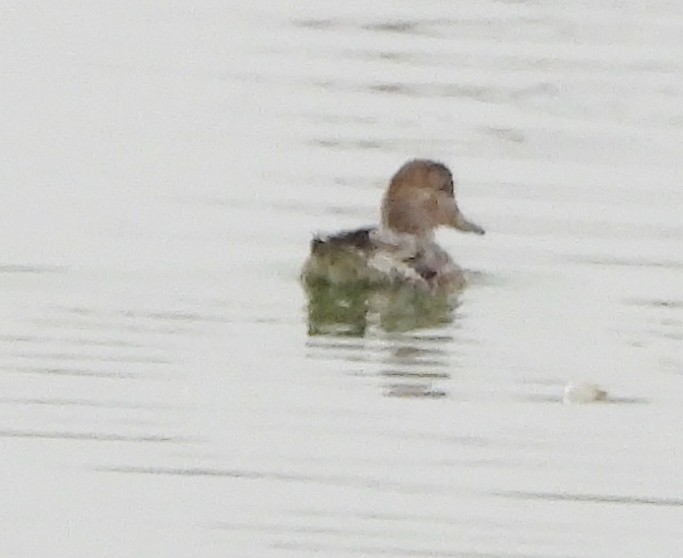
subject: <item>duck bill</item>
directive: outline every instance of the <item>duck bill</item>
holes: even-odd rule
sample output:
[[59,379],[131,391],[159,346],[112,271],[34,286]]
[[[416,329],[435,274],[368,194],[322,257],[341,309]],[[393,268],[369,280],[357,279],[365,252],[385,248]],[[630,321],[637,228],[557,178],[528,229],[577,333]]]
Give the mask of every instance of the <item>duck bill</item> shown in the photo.
[[455,200],[451,200],[444,208],[446,210],[443,215],[444,218],[442,222],[443,224],[464,232],[473,233],[480,235],[484,235],[485,230],[478,225],[470,221],[461,213]]
[[463,232],[472,233],[479,235],[485,234],[484,229],[478,225],[466,219],[463,214],[458,211],[455,216],[455,217],[451,223],[452,227]]

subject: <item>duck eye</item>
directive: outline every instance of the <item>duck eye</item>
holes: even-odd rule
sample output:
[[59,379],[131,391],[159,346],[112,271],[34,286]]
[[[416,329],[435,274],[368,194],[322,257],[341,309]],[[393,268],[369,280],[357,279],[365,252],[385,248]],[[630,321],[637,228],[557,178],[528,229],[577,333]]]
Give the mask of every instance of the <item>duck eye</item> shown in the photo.
[[454,186],[452,181],[448,181],[439,189],[451,195],[452,195],[454,190]]

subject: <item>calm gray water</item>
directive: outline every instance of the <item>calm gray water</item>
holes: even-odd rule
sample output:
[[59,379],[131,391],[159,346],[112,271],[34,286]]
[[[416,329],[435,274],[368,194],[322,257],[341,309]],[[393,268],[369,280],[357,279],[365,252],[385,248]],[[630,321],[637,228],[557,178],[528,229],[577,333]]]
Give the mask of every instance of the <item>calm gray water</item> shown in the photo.
[[[1,191],[0,316],[0,554],[4,557],[149,557],[392,556],[467,558],[671,558],[683,548],[683,221],[683,8],[678,2],[389,1],[353,3],[198,2],[88,3],[62,0],[55,2],[7,2],[0,19]],[[462,210],[489,230],[482,239],[445,231],[438,236],[472,277],[456,306],[426,318],[398,303],[359,316],[358,336],[308,335],[316,316],[296,278],[312,233],[373,223],[386,180],[408,157],[439,158],[454,168]],[[562,405],[563,388],[569,381],[598,383],[610,392],[610,403]]]

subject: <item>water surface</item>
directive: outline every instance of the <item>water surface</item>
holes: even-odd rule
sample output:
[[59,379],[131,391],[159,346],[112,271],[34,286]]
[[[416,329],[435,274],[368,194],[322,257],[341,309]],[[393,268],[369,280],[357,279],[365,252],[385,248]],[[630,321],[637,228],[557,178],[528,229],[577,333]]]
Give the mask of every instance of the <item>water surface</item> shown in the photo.
[[[133,6],[92,6],[67,0],[50,3],[9,2],[0,25],[3,118],[0,223],[0,346],[1,552],[3,556],[406,556],[502,558],[673,557],[683,542],[683,453],[679,442],[683,403],[683,198],[680,148],[683,131],[683,9],[669,2],[539,4],[532,2],[382,2],[347,6],[202,3],[196,7],[152,1]],[[470,275],[470,286],[448,305],[420,308],[384,299],[369,312],[351,300],[346,330],[330,328],[296,280],[312,233],[373,223],[386,180],[408,157],[440,158],[454,169],[463,211],[488,229],[483,239],[443,230],[438,237]],[[568,407],[560,402],[569,380],[597,382],[612,394],[609,403]]]

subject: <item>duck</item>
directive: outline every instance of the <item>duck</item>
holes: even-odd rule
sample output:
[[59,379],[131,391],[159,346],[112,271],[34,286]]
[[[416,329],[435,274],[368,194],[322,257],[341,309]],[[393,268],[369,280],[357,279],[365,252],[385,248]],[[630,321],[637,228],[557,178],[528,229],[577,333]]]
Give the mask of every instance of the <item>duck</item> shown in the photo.
[[430,159],[413,159],[401,166],[391,179],[381,202],[380,224],[326,235],[314,235],[310,245],[310,253],[301,271],[301,278],[305,285],[325,284],[334,286],[357,284],[372,286],[402,285],[426,291],[461,289],[465,283],[463,271],[452,259],[446,250],[435,241],[434,230],[443,226],[478,235],[486,234],[484,229],[464,216],[456,203],[453,174],[445,164]]

